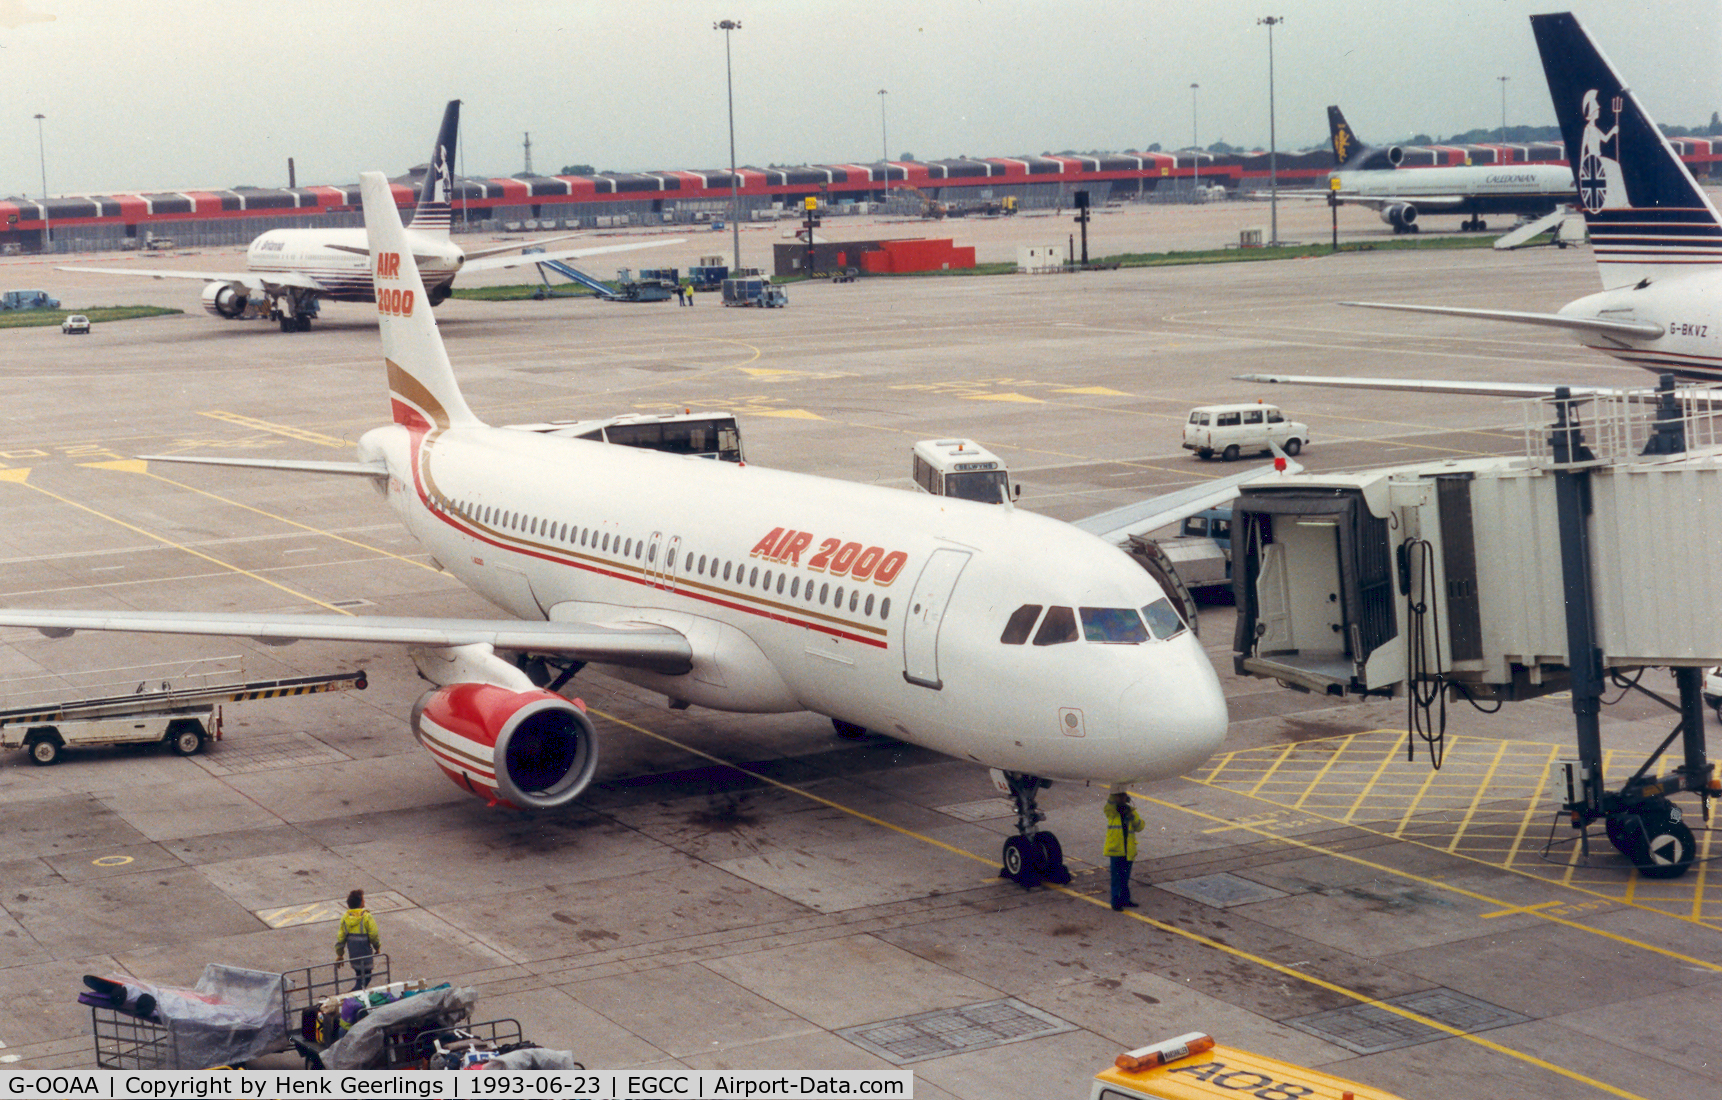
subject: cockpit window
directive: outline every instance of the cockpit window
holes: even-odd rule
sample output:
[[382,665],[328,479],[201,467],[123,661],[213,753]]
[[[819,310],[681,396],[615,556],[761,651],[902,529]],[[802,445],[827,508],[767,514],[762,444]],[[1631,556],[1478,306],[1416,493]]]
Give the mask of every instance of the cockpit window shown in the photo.
[[1012,613],[1000,638],[1001,643],[1009,645],[1022,645],[1028,640],[1030,633],[1042,610],[1042,605],[1025,604]]
[[1054,606],[1049,608],[1033,640],[1035,646],[1044,646],[1078,641],[1076,618],[1073,609],[1069,607]]
[[1128,608],[1098,608],[1082,607],[1080,611],[1084,639],[1089,642],[1110,643],[1140,643],[1148,640],[1148,633],[1136,610]]
[[1185,630],[1185,624],[1168,599],[1162,597],[1143,607],[1142,615],[1154,637],[1162,640],[1170,638]]

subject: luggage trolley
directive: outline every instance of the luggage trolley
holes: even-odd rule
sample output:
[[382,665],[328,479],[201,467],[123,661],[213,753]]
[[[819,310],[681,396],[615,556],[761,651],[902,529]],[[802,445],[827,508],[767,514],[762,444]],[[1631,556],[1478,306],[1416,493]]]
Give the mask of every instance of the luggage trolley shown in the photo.
[[[181,1036],[189,1022],[150,1019],[128,1014],[110,1006],[91,1004],[91,1027],[98,1068],[110,1070],[162,1070],[207,1068],[183,1064]],[[325,998],[340,992],[344,981],[351,978],[341,963],[324,963],[282,972],[282,1039],[277,1049],[288,1049],[287,1039],[301,1034],[306,1016]],[[388,954],[372,954],[372,984],[389,984],[391,980]]]

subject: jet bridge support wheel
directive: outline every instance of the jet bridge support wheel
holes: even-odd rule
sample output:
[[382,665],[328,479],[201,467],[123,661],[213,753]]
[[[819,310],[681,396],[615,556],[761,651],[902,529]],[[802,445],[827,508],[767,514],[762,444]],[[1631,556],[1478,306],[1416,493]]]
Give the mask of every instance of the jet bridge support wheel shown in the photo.
[[1632,862],[1641,876],[1648,879],[1673,879],[1684,875],[1695,860],[1696,852],[1695,836],[1683,821],[1680,809],[1668,799],[1656,798],[1611,815],[1605,821],[1605,831],[1611,843]]
[[1003,777],[1017,812],[1017,835],[1007,838],[1003,846],[1000,877],[1010,879],[1028,889],[1047,881],[1062,885],[1072,880],[1063,859],[1062,847],[1055,834],[1037,829],[1038,823],[1045,818],[1036,805],[1038,790],[1051,784],[1047,779],[1013,772],[994,773]]

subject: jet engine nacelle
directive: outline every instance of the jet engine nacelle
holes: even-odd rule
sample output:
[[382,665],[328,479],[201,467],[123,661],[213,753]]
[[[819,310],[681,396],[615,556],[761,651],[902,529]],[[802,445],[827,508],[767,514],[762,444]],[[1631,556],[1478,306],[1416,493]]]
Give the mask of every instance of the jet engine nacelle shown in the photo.
[[416,702],[411,715],[412,731],[456,785],[494,805],[502,804],[521,809],[549,809],[566,805],[579,796],[593,778],[597,761],[596,733],[582,703],[542,690],[519,692],[491,684],[461,682],[428,692]]
[[1396,145],[1386,148],[1386,155],[1389,162],[1392,167],[1397,168],[1401,166],[1404,160],[1405,154],[1403,148]]
[[1412,230],[1415,226],[1417,215],[1416,207],[1408,203],[1396,203],[1382,208],[1380,212],[1381,219],[1399,231]]
[[249,295],[235,289],[231,284],[223,282],[212,282],[205,287],[202,293],[202,305],[208,313],[228,319],[237,319],[244,315],[250,302]]

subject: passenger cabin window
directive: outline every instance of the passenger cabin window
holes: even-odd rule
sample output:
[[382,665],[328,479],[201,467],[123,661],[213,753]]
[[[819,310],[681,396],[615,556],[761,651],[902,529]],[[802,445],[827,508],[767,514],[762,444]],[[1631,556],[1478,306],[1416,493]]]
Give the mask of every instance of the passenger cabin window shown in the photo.
[[1216,426],[1222,427],[1229,426],[1239,426],[1241,422],[1241,414],[1237,412],[1218,414],[1216,420]]
[[999,640],[1008,646],[1019,646],[1028,640],[1028,633],[1035,628],[1035,622],[1040,616],[1040,604],[1023,604],[1021,608],[1011,611],[1011,618],[1004,623],[1004,633],[1000,633]]
[[1047,612],[1033,640],[1033,645],[1040,646],[1060,644],[1078,640],[1077,624],[1074,610],[1069,607],[1053,606]]
[[1139,614],[1132,608],[1098,608],[1084,607],[1079,609],[1084,639],[1089,642],[1106,643],[1138,644],[1148,639],[1148,633]]
[[1264,423],[1264,413],[1260,410],[1252,410],[1245,413],[1243,419],[1245,424],[1258,425]]
[[1154,637],[1161,640],[1171,638],[1185,629],[1185,624],[1168,599],[1162,597],[1143,607],[1142,615]]

